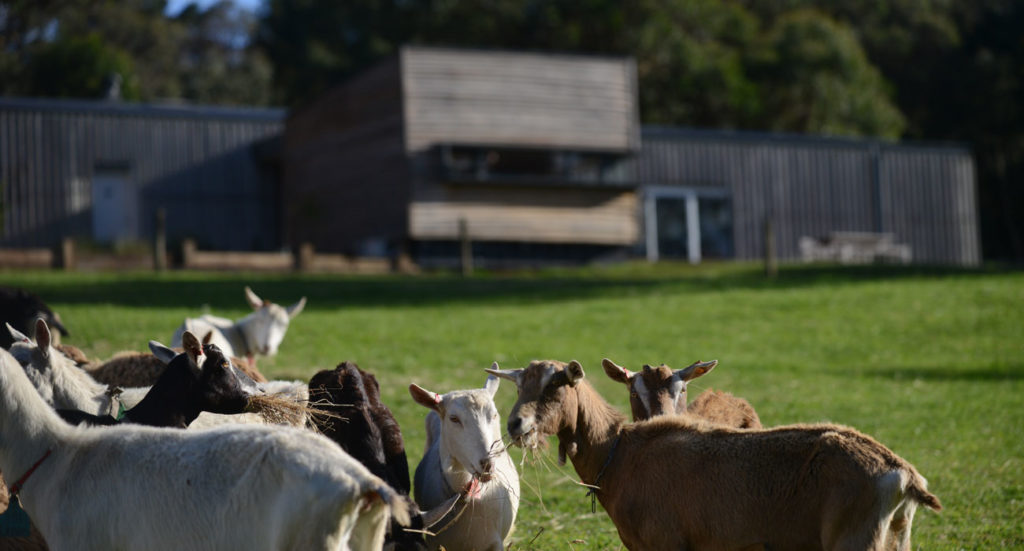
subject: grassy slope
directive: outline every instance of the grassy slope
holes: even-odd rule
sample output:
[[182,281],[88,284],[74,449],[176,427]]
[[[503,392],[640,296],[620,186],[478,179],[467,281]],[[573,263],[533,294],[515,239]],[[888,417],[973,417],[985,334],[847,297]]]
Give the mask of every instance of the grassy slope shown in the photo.
[[[272,376],[303,378],[350,358],[379,376],[384,397],[403,427],[412,466],[422,454],[424,411],[409,399],[406,387],[412,381],[438,392],[481,385],[486,375],[480,370],[496,360],[504,367],[522,367],[533,358],[579,359],[599,392],[627,413],[626,391],[605,378],[598,363],[606,356],[625,366],[664,362],[679,368],[697,359],[719,359],[718,369],[691,385],[691,396],[711,385],[750,399],[766,425],[827,420],[853,426],[871,434],[916,465],[947,507],[941,514],[920,510],[915,525],[915,548],[989,549],[1024,545],[1021,512],[1024,508],[1024,322],[1024,273],[785,268],[777,281],[764,282],[755,266],[710,265],[699,268],[667,264],[652,268],[644,265],[463,279],[438,276],[383,278],[217,274],[122,274],[0,273],[0,284],[19,285],[37,292],[62,315],[73,336],[66,341],[101,359],[123,349],[143,350],[148,339],[168,341],[181,319],[205,306],[218,315],[237,318],[247,313],[241,287],[248,283],[263,297],[286,304],[308,295],[307,310],[294,321],[278,357],[261,361],[261,369]],[[522,469],[523,495],[514,547],[518,549],[620,549],[614,529],[601,510],[593,514],[571,468],[554,467],[554,446],[539,460],[527,461]],[[505,415],[514,400],[514,390],[505,384],[499,392],[499,410]]]

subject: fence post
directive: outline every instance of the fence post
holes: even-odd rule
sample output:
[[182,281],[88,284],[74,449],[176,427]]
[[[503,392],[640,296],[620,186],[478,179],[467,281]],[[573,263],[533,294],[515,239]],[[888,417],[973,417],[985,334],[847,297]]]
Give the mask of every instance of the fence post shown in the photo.
[[167,270],[166,239],[166,213],[164,208],[160,207],[156,211],[154,246],[154,269],[159,272]]
[[297,260],[297,269],[301,272],[308,272],[312,271],[314,262],[315,249],[313,244],[309,242],[304,242],[299,245]]
[[75,249],[74,240],[69,237],[65,237],[61,243],[61,253],[60,257],[61,267],[66,271],[71,271],[75,270]]
[[764,245],[765,257],[764,261],[765,267],[765,275],[770,278],[776,278],[778,271],[776,244],[772,217],[770,215],[765,217],[764,226]]
[[471,276],[473,272],[473,267],[472,244],[469,233],[468,223],[465,218],[460,218],[458,224],[458,229],[459,239],[461,246],[461,267],[463,276]]
[[188,238],[182,241],[182,260],[183,268],[187,269],[192,267],[197,249],[196,243],[192,238]]

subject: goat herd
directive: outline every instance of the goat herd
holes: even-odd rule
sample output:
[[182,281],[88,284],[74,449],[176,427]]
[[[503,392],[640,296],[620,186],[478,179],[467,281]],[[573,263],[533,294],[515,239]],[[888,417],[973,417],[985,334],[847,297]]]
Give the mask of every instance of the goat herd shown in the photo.
[[23,506],[33,525],[31,537],[0,538],[0,547],[65,550],[226,550],[398,549],[501,550],[510,538],[519,502],[519,475],[501,440],[502,426],[493,400],[502,378],[514,382],[519,396],[507,419],[507,431],[514,444],[535,450],[557,435],[559,462],[571,461],[582,482],[607,511],[627,549],[909,550],[912,518],[919,503],[938,511],[942,507],[913,466],[867,435],[845,426],[813,424],[763,428],[752,405],[728,393],[707,391],[687,405],[686,382],[711,370],[717,362],[699,362],[675,372],[665,366],[633,372],[605,359],[605,374],[629,388],[632,424],[592,388],[579,362],[535,361],[521,369],[490,368],[483,388],[437,394],[412,383],[411,397],[426,409],[427,448],[411,482],[400,429],[381,399],[376,378],[349,361],[313,376],[309,383],[266,380],[255,368],[254,355],[274,354],[305,299],[285,309],[244,290],[255,312],[237,321],[207,316],[185,320],[169,347],[150,341],[151,354],[126,354],[99,365],[58,339],[67,332],[56,315],[31,293],[4,288],[0,301],[10,339],[0,353],[0,467],[13,498],[0,523]]

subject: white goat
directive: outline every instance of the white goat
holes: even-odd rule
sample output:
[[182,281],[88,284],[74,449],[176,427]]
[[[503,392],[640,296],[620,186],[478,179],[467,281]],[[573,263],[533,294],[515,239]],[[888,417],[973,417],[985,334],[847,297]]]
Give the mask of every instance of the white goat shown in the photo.
[[[14,340],[10,352],[24,368],[31,381],[45,401],[56,409],[76,410],[99,416],[109,415],[117,418],[120,408],[130,409],[139,403],[149,391],[150,387],[137,387],[124,389],[118,394],[111,394],[108,385],[97,382],[84,370],[51,346],[50,333],[44,321],[38,319],[35,344],[25,335],[8,326]],[[201,428],[230,423],[264,423],[263,418],[255,414],[221,415],[203,411],[189,428]],[[308,386],[300,381],[271,381],[258,384],[269,394],[285,394],[297,400],[308,400]],[[156,356],[166,363],[174,357],[175,351],[151,341],[151,349]],[[194,347],[200,346],[195,335],[187,333],[188,345]]]
[[198,318],[187,318],[176,331],[172,339],[172,347],[181,347],[181,338],[186,329],[205,341],[208,334],[210,335],[210,344],[215,344],[228,356],[246,357],[251,360],[256,354],[272,356],[276,354],[288,328],[290,320],[300,313],[305,306],[306,298],[302,297],[298,302],[286,308],[258,297],[249,287],[245,287],[246,298],[254,312],[236,321],[206,314]]
[[35,342],[9,325],[7,327],[14,340],[9,352],[21,365],[43,399],[55,409],[72,409],[95,415],[106,415],[117,416],[119,404],[129,409],[142,400],[148,391],[148,387],[124,389],[118,396],[112,396],[107,385],[97,382],[84,370],[80,368],[69,358],[52,347],[51,335],[46,324],[41,319],[37,321]]
[[381,549],[388,515],[407,521],[409,504],[382,481],[323,436],[287,427],[239,425],[196,432],[129,425],[99,428],[69,426],[44,402],[14,358],[7,351],[0,351],[0,469],[16,481],[11,487],[54,551],[127,549],[168,550],[307,550]]
[[501,551],[512,530],[519,503],[519,480],[517,471],[501,439],[501,421],[493,400],[500,382],[497,377],[489,376],[483,389],[454,391],[440,396],[411,383],[410,392],[415,401],[431,410],[426,419],[427,439],[425,455],[416,469],[414,480],[415,500],[421,508],[429,510],[461,491],[464,497],[456,507],[453,520],[443,520],[433,528],[436,535],[426,537],[428,549],[435,550],[442,546],[447,550]]

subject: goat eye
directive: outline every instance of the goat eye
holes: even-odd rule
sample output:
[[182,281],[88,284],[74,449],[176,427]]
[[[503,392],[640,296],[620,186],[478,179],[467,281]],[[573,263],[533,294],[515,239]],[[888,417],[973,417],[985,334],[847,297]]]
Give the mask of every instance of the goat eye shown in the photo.
[[451,416],[450,419],[451,422],[461,425],[461,421],[458,417],[454,416]]
[[230,366],[229,362],[225,361],[221,363],[221,367],[225,369],[226,369]]
[[636,391],[634,391],[630,393],[632,398],[637,398],[638,396],[637,392]]

